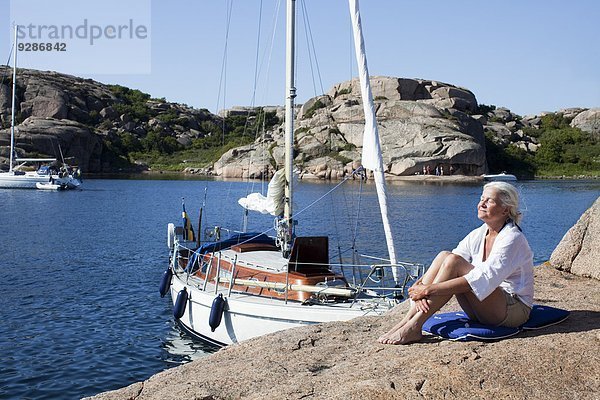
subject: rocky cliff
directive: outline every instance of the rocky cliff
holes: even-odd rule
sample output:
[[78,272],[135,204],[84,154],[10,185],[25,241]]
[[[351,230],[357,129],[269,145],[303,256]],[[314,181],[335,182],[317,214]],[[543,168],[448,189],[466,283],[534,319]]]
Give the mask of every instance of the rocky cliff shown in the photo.
[[[407,309],[405,302],[383,317],[365,317],[345,322],[330,323],[287,330],[228,347],[200,360],[162,372],[147,380],[116,391],[104,393],[94,397],[98,400],[121,399],[245,399],[279,398],[284,399],[445,399],[449,398],[464,399],[598,399],[600,392],[600,283],[597,279],[584,277],[558,270],[548,263],[535,268],[535,303],[571,310],[571,316],[562,323],[536,331],[531,331],[497,342],[453,342],[430,337],[418,343],[405,346],[382,345],[376,342],[377,337],[391,328]],[[575,242],[582,243],[592,240],[587,254],[594,260],[600,259],[600,248],[595,240],[600,232],[599,216],[600,199],[576,225],[578,231],[583,232]],[[450,303],[444,309],[457,309],[457,303]],[[571,258],[572,251],[564,249],[566,258]],[[555,253],[563,251],[560,244]]]
[[[259,177],[271,174],[283,161],[283,109],[279,107],[236,108],[214,115],[207,111],[150,97],[138,91],[54,72],[19,69],[17,76],[16,106],[17,124],[17,153],[21,156],[43,156],[60,157],[59,146],[64,155],[87,172],[111,172],[124,169],[146,169],[145,164],[132,159],[132,151],[156,151],[168,154],[176,150],[193,149],[194,141],[209,137],[225,126],[224,118],[234,116],[256,120],[259,114],[266,111],[274,113],[280,123],[257,134],[254,143],[230,150],[215,163],[200,169],[187,169],[192,173],[205,173],[225,177]],[[537,138],[525,135],[524,128],[539,126],[541,116],[519,117],[507,109],[479,105],[474,94],[467,89],[436,81],[387,77],[372,77],[371,82],[378,120],[386,172],[389,177],[412,175],[425,172],[434,174],[437,166],[444,174],[478,175],[487,171],[485,134],[502,148],[512,144],[531,154],[538,150]],[[344,177],[357,166],[360,158],[364,117],[357,79],[335,85],[328,93],[311,99],[297,108],[295,163],[303,177],[324,179]],[[0,167],[5,169],[8,157],[12,75],[9,68],[0,65]],[[600,137],[599,109],[569,109],[557,112],[572,117],[571,125]]]
[[[430,173],[434,173],[436,167],[445,169],[446,174],[453,173],[468,175],[478,175],[486,171],[485,144],[482,124],[470,116],[478,107],[475,97],[470,91],[450,85],[433,81],[384,77],[372,77],[371,81],[386,172],[390,175],[413,175],[429,168]],[[298,116],[295,133],[296,162],[301,172],[301,176],[323,178],[339,178],[351,173],[360,159],[364,118],[359,82],[355,79],[334,86],[327,94],[310,99],[298,108]],[[225,176],[245,176],[256,177],[265,171],[273,172],[273,167],[283,165],[284,126],[280,126],[258,138],[254,144],[227,152],[214,166],[215,174]]]
[[[220,119],[206,110],[200,110],[150,97],[138,91],[54,72],[23,69],[18,69],[16,97],[16,151],[19,156],[39,155],[60,158],[60,149],[69,161],[80,166],[84,172],[112,172],[128,165],[127,154],[119,151],[124,141],[133,142],[140,141],[152,134],[161,139],[170,137],[185,144],[193,137],[200,137],[206,134],[201,125],[206,121],[220,123]],[[6,166],[9,154],[12,89],[12,70],[0,65],[0,126],[0,161]]]

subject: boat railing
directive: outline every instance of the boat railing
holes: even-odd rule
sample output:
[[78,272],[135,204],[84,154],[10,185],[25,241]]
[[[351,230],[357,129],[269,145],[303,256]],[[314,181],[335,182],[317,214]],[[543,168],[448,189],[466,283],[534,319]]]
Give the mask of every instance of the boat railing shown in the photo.
[[[408,298],[408,288],[420,277],[425,273],[426,268],[423,264],[411,262],[398,262],[392,265],[388,260],[360,254],[359,263],[344,262],[337,264],[323,264],[342,277],[343,281],[336,279],[326,280],[318,285],[291,285],[287,276],[285,282],[261,282],[248,279],[242,279],[236,278],[237,257],[233,263],[221,263],[221,251],[211,252],[211,259],[205,259],[196,251],[196,247],[193,242],[176,240],[176,245],[173,254],[172,267],[180,266],[186,276],[186,282],[198,269],[202,270],[204,277],[198,287],[206,291],[209,281],[215,284],[214,290],[217,291],[219,284],[227,285],[227,291],[230,295],[235,285],[251,286],[274,289],[284,293],[287,300],[289,291],[303,291],[312,293],[318,301],[327,301],[331,298],[344,298],[353,302],[365,300],[371,298],[383,298],[396,302],[400,302]],[[212,261],[216,256],[216,266]]]
[[344,277],[348,282],[350,286],[357,290],[357,295],[355,299],[367,297],[376,297],[393,299],[394,301],[399,302],[408,298],[408,288],[425,273],[426,268],[423,264],[411,262],[397,262],[396,264],[384,263],[341,265],[341,270]]

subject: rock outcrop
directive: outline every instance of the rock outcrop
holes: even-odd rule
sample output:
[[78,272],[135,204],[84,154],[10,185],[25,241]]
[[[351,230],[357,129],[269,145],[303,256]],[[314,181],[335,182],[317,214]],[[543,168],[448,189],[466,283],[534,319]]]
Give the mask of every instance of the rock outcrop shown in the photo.
[[[432,81],[386,77],[371,77],[373,96],[377,106],[378,125],[384,162],[388,176],[402,176],[419,174],[428,168],[432,174],[438,166],[448,174],[479,175],[486,171],[485,144],[482,124],[470,115],[476,111],[478,106],[474,94],[468,90],[443,83]],[[358,79],[337,84],[326,94],[311,99],[299,107],[295,138],[296,161],[302,177],[333,179],[344,177],[351,173],[359,161],[364,125],[364,115]],[[282,126],[278,126],[271,132],[259,138],[255,143],[226,153],[214,166],[214,174],[222,176],[241,176],[258,177],[265,173],[272,173],[276,166],[283,163],[284,132]]]
[[581,217],[578,221],[565,235],[552,254],[550,259],[550,263],[557,268],[580,276],[591,277],[600,281],[600,197],[595,202]]
[[[488,399],[492,398],[531,399],[597,399],[600,393],[600,295],[599,281],[558,270],[546,263],[535,268],[535,303],[571,310],[571,315],[565,322],[536,331],[528,331],[498,342],[454,342],[428,337],[420,342],[406,346],[383,345],[376,342],[377,337],[391,328],[409,308],[405,302],[383,317],[364,317],[345,322],[329,323],[292,329],[261,337],[228,347],[202,359],[160,373],[143,382],[136,383],[120,390],[98,394],[94,400],[161,400],[186,398],[205,399],[255,399],[272,398],[295,399],[355,399],[359,400],[400,399]],[[577,224],[576,242],[589,249],[590,261],[597,260],[600,229],[598,214],[599,199]],[[571,260],[573,254],[581,255],[582,251],[573,251],[571,243],[565,248],[561,243],[554,253]],[[458,309],[457,302],[450,302],[444,310]]]
[[[102,171],[101,165],[103,145],[101,137],[93,133],[89,127],[80,123],[66,119],[62,120],[30,116],[18,126],[18,138],[16,148],[18,154],[40,153],[59,158],[61,151],[66,157],[68,162],[75,164],[85,171]],[[6,149],[10,148],[10,137],[8,132],[0,133],[0,145]],[[8,150],[1,155],[8,157]]]
[[[136,152],[159,154],[166,157],[176,151],[219,147],[227,134],[240,139],[240,131],[255,138],[253,143],[230,150],[211,166],[192,156],[182,168],[189,172],[236,178],[259,178],[271,175],[283,162],[283,107],[235,107],[215,115],[206,110],[153,98],[139,91],[53,72],[18,69],[16,94],[17,150],[21,157],[30,155],[60,158],[59,145],[69,162],[79,165],[84,172],[138,171],[149,168],[143,161],[131,158]],[[427,174],[479,175],[488,171],[485,141],[490,140],[501,149],[513,145],[533,155],[540,146],[537,138],[526,134],[528,128],[540,127],[542,116],[519,117],[506,108],[478,104],[475,95],[467,89],[430,80],[372,76],[371,81],[387,178]],[[297,106],[295,133],[295,164],[303,178],[338,179],[347,176],[359,165],[364,117],[358,81],[354,79],[336,85],[328,92]],[[9,68],[0,65],[0,169],[7,168],[12,89],[12,74]],[[557,112],[572,120],[570,124],[598,137],[600,109],[573,108]],[[246,126],[256,123],[267,127],[262,133],[246,132]],[[271,115],[269,123],[264,125],[265,115]]]
[[[203,109],[198,110],[184,105],[164,101],[124,87],[103,84],[95,81],[49,71],[18,69],[16,97],[16,152],[22,157],[32,154],[60,158],[59,148],[70,163],[76,164],[85,172],[113,172],[124,167],[137,170],[136,166],[128,165],[127,152],[142,147],[140,142],[150,138],[153,146],[189,147],[193,139],[210,135],[213,128],[222,124],[220,118]],[[12,91],[12,74],[9,68],[0,65],[0,128],[0,161],[6,166],[9,153]],[[127,142],[129,147],[122,145]]]
[[580,129],[593,135],[595,138],[600,139],[600,108],[595,108],[593,109],[583,110],[575,115],[572,120],[570,124],[572,126]]

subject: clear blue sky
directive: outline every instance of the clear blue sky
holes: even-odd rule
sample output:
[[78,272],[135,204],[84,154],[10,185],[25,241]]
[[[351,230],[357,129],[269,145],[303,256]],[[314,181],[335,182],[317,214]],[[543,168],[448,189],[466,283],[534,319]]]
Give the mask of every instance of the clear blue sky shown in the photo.
[[[436,80],[464,87],[474,92],[480,103],[504,106],[521,115],[572,107],[600,107],[600,0],[508,0],[501,2],[467,0],[447,1],[361,0],[361,8],[370,74]],[[250,104],[252,100],[260,0],[233,0],[227,57],[226,87],[219,98],[219,85],[225,38],[225,25],[228,0],[149,0],[151,15],[151,44],[150,73],[134,74],[75,74],[107,83],[121,84],[168,100],[214,111],[219,108]],[[347,0],[303,0],[309,19],[324,91],[356,74],[353,57]],[[254,104],[283,104],[284,84],[283,51],[284,3],[280,9],[277,29],[270,65],[266,60],[277,0],[263,0],[260,54],[262,66]],[[314,88],[309,66],[301,4],[298,0],[298,102],[321,93],[320,83]],[[10,48],[10,0],[0,0],[0,62],[5,64]],[[95,62],[124,67],[121,56],[100,56]],[[20,55],[20,67],[36,68],[27,57]],[[126,10],[135,19],[136,11]],[[31,0],[12,0],[24,4]],[[121,7],[114,7],[115,14]]]

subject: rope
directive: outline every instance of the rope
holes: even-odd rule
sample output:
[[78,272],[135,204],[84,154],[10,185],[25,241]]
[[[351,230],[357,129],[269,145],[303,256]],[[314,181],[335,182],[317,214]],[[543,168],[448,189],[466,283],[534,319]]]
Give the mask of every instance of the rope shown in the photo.
[[311,75],[313,83],[313,89],[316,97],[318,95],[316,87],[313,66],[313,56],[316,69],[320,87],[320,92],[324,94],[323,84],[317,57],[316,56],[316,47],[314,43],[310,22],[308,13],[305,1],[301,0],[300,3],[302,7],[302,12],[303,18],[305,25],[305,33],[309,58],[309,63],[311,70]]
[[347,181],[356,173],[361,170],[362,167],[359,167],[359,168],[355,170],[348,176],[323,195],[305,207],[301,210],[295,213],[295,217],[303,213],[327,196]]
[[[233,2],[231,0],[228,4],[228,7],[226,17],[226,23],[225,42],[223,55],[221,69],[221,74],[219,84],[218,96],[216,110],[218,113],[220,99],[222,90],[223,94],[223,108],[225,108],[226,90],[226,70],[227,60],[228,40],[229,36]],[[225,131],[225,116],[222,122],[222,145],[224,145]]]

